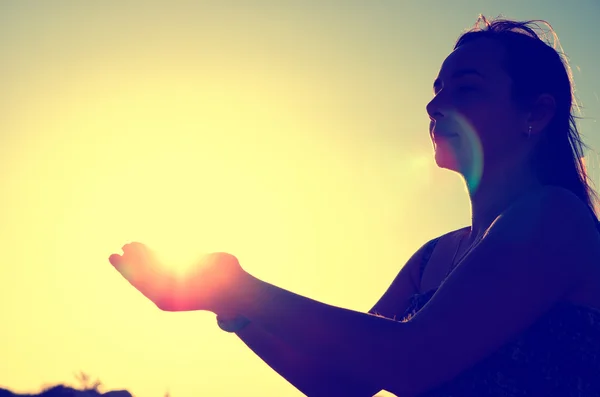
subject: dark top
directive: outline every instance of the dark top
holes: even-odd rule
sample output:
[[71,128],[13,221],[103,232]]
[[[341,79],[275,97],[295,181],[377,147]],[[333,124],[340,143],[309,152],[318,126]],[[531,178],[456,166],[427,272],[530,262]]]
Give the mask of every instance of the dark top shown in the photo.
[[[529,328],[509,341],[499,349],[449,381],[419,396],[424,397],[554,397],[600,397],[600,309],[565,301],[561,301],[541,317]],[[400,321],[406,321],[420,310],[436,292],[437,287],[424,293],[418,293],[412,296],[409,306]],[[421,264],[421,276],[438,239],[430,241]]]

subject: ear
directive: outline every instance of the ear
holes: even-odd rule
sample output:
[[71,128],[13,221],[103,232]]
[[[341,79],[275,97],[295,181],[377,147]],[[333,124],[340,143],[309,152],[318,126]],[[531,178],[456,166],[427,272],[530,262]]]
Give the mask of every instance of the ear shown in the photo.
[[531,125],[531,134],[538,134],[543,131],[554,117],[556,110],[556,102],[553,96],[548,94],[541,94],[534,103],[528,115],[524,130],[526,133]]

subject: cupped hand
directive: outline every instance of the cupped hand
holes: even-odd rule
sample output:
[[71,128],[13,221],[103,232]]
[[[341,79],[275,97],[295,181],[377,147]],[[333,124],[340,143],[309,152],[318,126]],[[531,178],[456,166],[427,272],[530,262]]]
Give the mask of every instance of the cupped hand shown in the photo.
[[179,276],[158,261],[156,255],[142,243],[134,242],[123,246],[123,255],[114,254],[109,257],[109,261],[129,283],[150,300],[161,310],[168,311],[208,310],[220,314],[232,312],[236,297],[235,292],[243,278],[248,275],[241,267],[236,257],[230,254],[221,252],[213,253],[204,256],[201,261],[186,274]]

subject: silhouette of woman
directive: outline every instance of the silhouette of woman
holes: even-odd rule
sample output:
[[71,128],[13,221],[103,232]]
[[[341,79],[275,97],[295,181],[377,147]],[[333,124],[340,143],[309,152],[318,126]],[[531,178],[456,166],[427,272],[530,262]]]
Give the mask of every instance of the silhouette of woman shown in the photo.
[[302,392],[310,396],[371,396],[383,389],[400,396],[600,396],[600,237],[594,205],[597,196],[588,184],[582,160],[582,145],[572,112],[574,104],[570,70],[558,51],[538,35],[540,21],[488,20],[481,16],[474,28],[460,36],[451,54],[446,58],[433,85],[434,96],[427,106],[436,164],[464,176],[471,204],[471,225],[432,239],[415,252],[368,314],[324,304],[266,283],[244,271],[235,256],[227,253],[210,253],[191,276],[181,282],[160,267],[150,250],[139,242],[123,246],[123,255],[113,254],[109,260],[128,281],[164,311],[205,310],[215,312],[221,329],[236,333],[258,356]]

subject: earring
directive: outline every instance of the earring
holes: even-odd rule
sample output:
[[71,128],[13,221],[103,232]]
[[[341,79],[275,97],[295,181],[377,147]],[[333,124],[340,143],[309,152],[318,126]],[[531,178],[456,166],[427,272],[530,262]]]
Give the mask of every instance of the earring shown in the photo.
[[532,127],[531,124],[528,128],[528,139],[530,138],[531,134]]

